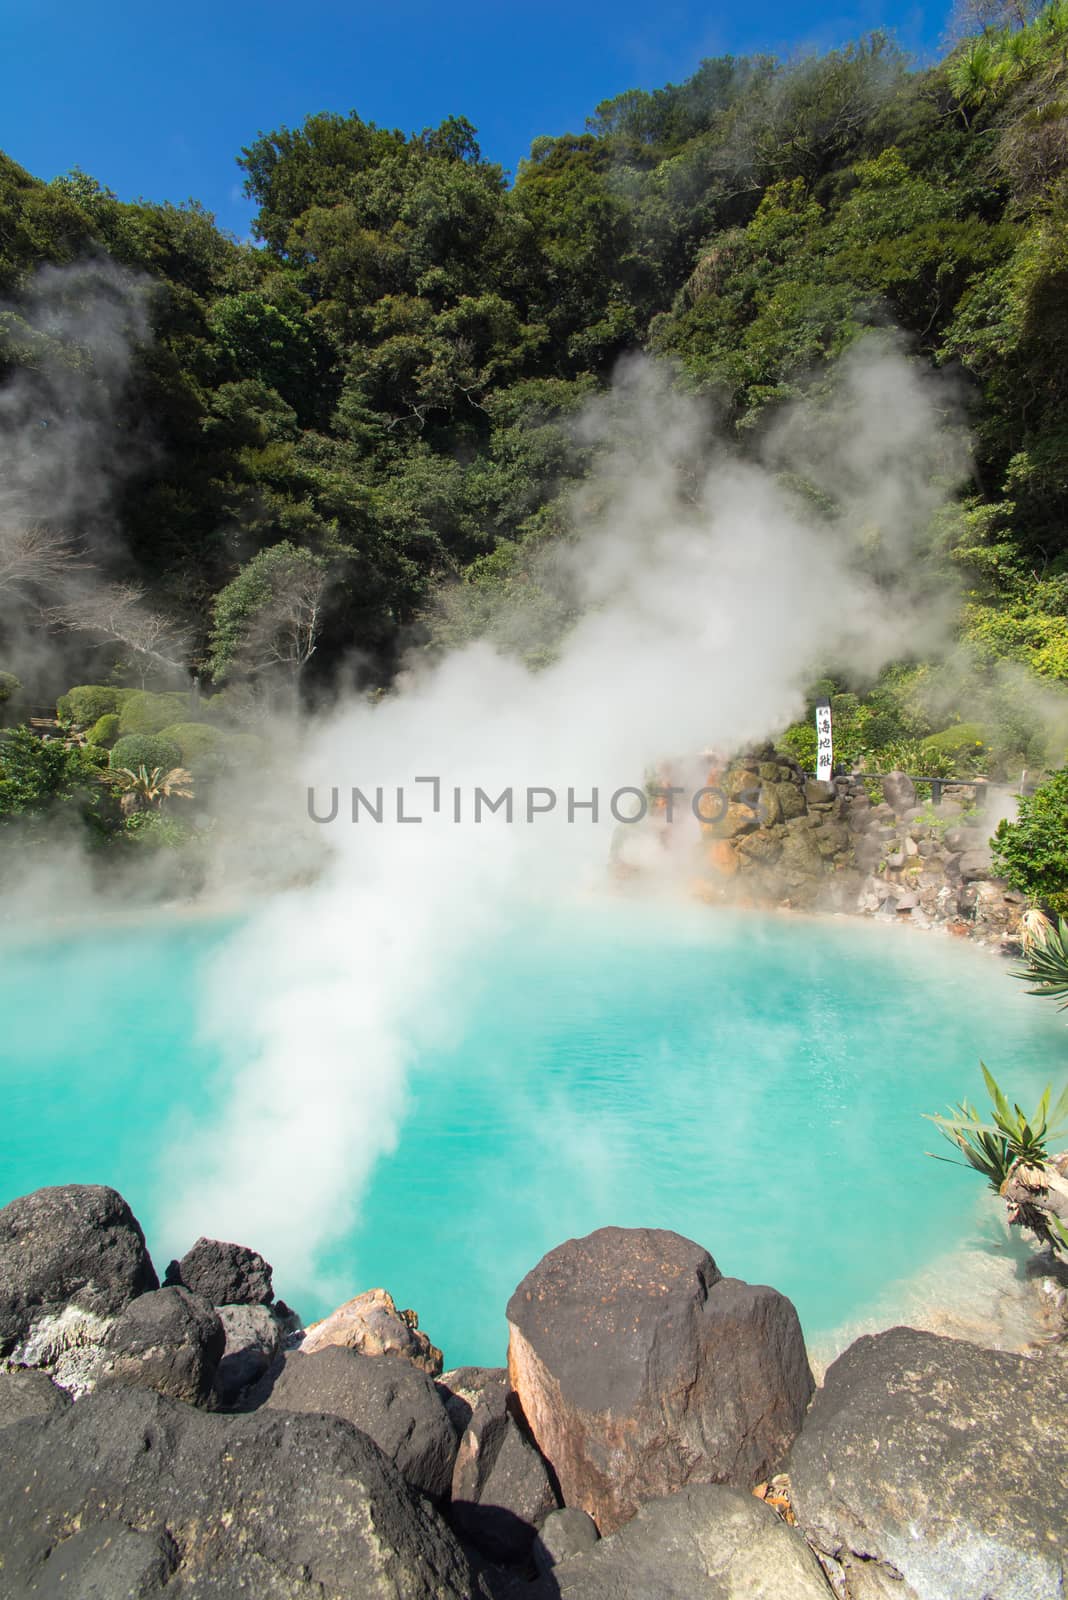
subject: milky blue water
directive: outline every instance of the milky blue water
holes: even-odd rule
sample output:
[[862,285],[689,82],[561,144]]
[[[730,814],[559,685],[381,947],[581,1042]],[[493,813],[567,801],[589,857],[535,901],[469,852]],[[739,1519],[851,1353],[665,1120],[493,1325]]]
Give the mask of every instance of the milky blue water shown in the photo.
[[[774,1284],[793,1298],[812,1338],[863,1312],[888,1282],[914,1273],[972,1229],[981,1180],[924,1156],[940,1142],[922,1115],[964,1095],[980,1100],[979,1056],[1020,1099],[1068,1073],[1068,1034],[1054,1011],[1024,993],[998,958],[931,936],[844,920],[811,920],[687,908],[681,911],[616,902],[529,921],[478,960],[478,977],[448,1048],[425,1053],[412,1075],[399,1145],[378,1164],[358,1227],[325,1264],[349,1294],[379,1284],[413,1307],[450,1365],[503,1360],[506,1298],[525,1272],[555,1243],[606,1223],[671,1227],[707,1245],[724,1272]],[[220,968],[231,923],[159,919],[5,946],[0,954],[0,1203],[45,1183],[100,1182],[119,1188],[142,1221],[159,1267],[188,1241],[161,1240],[163,1158],[191,1124],[219,1113],[218,1065],[195,1039],[198,999],[206,973]],[[330,1308],[307,1298],[297,1303],[307,1319]],[[271,1257],[270,1237],[244,1240]]]

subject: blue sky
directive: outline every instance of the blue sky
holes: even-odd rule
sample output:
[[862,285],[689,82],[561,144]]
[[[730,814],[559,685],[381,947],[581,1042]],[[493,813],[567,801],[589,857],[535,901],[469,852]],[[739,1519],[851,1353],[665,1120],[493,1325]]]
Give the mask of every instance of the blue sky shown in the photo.
[[125,198],[180,201],[194,195],[216,212],[221,223],[244,235],[251,215],[234,157],[260,131],[299,123],[310,111],[355,110],[366,119],[409,132],[461,113],[477,125],[484,152],[512,171],[537,134],[579,130],[597,102],[630,87],[652,87],[687,76],[703,56],[766,50],[780,54],[838,45],[878,25],[890,28],[904,46],[923,55],[938,47],[949,3],[867,0],[695,4],[688,0],[567,0],[518,5],[504,0],[403,0],[305,0],[304,4],[271,0],[187,0],[181,7],[146,0],[0,0],[0,58],[5,68],[0,114],[0,147],[34,174],[47,179],[78,165]]

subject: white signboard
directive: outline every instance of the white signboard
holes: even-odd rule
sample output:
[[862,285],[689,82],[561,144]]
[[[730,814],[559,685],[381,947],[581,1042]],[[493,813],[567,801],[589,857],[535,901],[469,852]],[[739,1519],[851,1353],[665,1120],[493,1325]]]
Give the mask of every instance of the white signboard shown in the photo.
[[827,781],[831,778],[833,763],[832,721],[830,704],[822,701],[816,708],[817,752],[817,778],[822,781]]

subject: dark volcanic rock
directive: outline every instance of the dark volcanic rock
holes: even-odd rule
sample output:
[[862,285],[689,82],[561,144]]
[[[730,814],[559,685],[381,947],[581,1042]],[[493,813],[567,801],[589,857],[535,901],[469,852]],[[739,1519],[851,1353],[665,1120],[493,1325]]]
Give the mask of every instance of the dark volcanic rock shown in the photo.
[[1067,1592],[1068,1506],[1068,1370],[1057,1358],[1029,1359],[906,1328],[859,1339],[830,1367],[790,1459],[792,1499],[800,1523],[816,1546],[841,1562],[848,1596],[892,1600],[1056,1600]]
[[[177,1566],[166,1592],[213,1600],[247,1594],[261,1600],[350,1600],[476,1600],[485,1593],[447,1525],[405,1485],[395,1467],[366,1435],[338,1418],[266,1411],[237,1417],[206,1413],[148,1391],[114,1387],[94,1394],[43,1423],[33,1420],[0,1430],[0,1537],[4,1600],[36,1600],[42,1591],[84,1600],[115,1600],[140,1591],[128,1585],[170,1560]],[[95,1591],[83,1581],[54,1585],[65,1560],[74,1574],[105,1572]],[[130,1541],[120,1524],[140,1532]]]
[[750,1493],[721,1486],[692,1485],[671,1496],[645,1504],[624,1528],[587,1551],[556,1564],[551,1573],[561,1600],[716,1600],[833,1600],[817,1559],[800,1536]]
[[178,1555],[172,1538],[164,1531],[150,1533],[139,1531],[122,1521],[109,1518],[69,1534],[51,1550],[32,1592],[35,1600],[113,1600],[141,1600],[162,1593],[177,1565]]
[[217,1314],[224,1330],[225,1344],[216,1375],[216,1392],[221,1404],[228,1405],[234,1403],[243,1390],[260,1379],[269,1369],[280,1353],[284,1331],[270,1308],[262,1305],[233,1305],[217,1307]]
[[212,1395],[216,1372],[226,1341],[221,1322],[209,1303],[181,1288],[171,1286],[153,1291],[134,1300],[114,1323],[107,1336],[102,1357],[93,1377],[98,1387],[119,1383],[147,1388],[194,1405],[206,1403]]
[[245,1246],[201,1237],[181,1259],[170,1263],[165,1276],[165,1285],[181,1285],[213,1306],[269,1304],[273,1299],[272,1268],[258,1253]]
[[460,1442],[452,1477],[450,1517],[460,1534],[497,1561],[520,1562],[528,1556],[536,1532],[547,1515],[559,1505],[548,1467],[509,1409],[507,1393],[491,1387],[476,1407]]
[[546,1517],[534,1541],[532,1553],[536,1569],[542,1576],[564,1560],[593,1548],[600,1539],[596,1525],[587,1513],[576,1507],[565,1507],[553,1511]]
[[[146,1248],[142,1230],[120,1194],[104,1186],[69,1185],[40,1189],[0,1208],[0,1356],[13,1356],[32,1365],[47,1364],[57,1344],[62,1349],[71,1337],[69,1329],[77,1311],[88,1321],[99,1319],[102,1333],[107,1320],[120,1313],[134,1297],[157,1287],[158,1281]],[[57,1319],[64,1320],[65,1329],[52,1329]],[[28,1343],[40,1348],[19,1350]]]
[[329,1347],[315,1354],[289,1353],[248,1397],[254,1405],[261,1397],[267,1409],[323,1413],[342,1417],[368,1434],[413,1487],[437,1500],[447,1496],[457,1449],[455,1433],[432,1379],[402,1358],[394,1356],[367,1356],[339,1347]]
[[464,1432],[476,1407],[483,1402],[493,1405],[503,1413],[510,1388],[506,1368],[462,1367],[445,1372],[435,1383],[459,1439]]
[[70,1398],[62,1389],[58,1388],[44,1372],[27,1369],[0,1372],[0,1428],[30,1417],[43,1417],[64,1410],[70,1403]]
[[781,1469],[814,1387],[796,1311],[787,1299],[772,1289],[723,1278],[706,1249],[669,1231],[607,1228],[554,1249],[529,1273],[509,1301],[509,1375],[535,1439],[556,1473],[565,1503],[587,1510],[605,1534],[627,1520],[642,1501],[672,1492],[689,1483],[729,1483],[748,1488]]

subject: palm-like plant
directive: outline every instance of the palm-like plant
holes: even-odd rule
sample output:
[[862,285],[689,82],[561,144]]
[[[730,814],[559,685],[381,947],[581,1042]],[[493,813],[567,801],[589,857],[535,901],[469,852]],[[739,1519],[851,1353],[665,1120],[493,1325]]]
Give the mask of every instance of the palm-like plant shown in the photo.
[[1058,999],[1060,1009],[1068,1009],[1068,922],[1060,917],[1056,926],[1040,912],[1030,911],[1024,914],[1023,956],[1025,965],[1012,975],[1031,984],[1030,994]]
[[1048,1158],[1048,1141],[1068,1126],[1068,1085],[1050,1113],[1051,1086],[1047,1086],[1034,1113],[1028,1116],[1018,1104],[1012,1107],[984,1063],[980,1063],[993,1106],[993,1121],[985,1121],[966,1099],[954,1108],[957,1116],[928,1116],[945,1138],[959,1149],[968,1165],[986,1177],[991,1188],[999,1194],[1016,1165],[1043,1166]]
[[149,809],[161,809],[165,801],[174,798],[193,798],[193,777],[187,769],[180,767],[173,768],[166,772],[158,767],[149,770],[143,765],[135,770],[127,768],[111,769],[101,775],[101,780],[119,788],[121,792],[120,809],[125,817]]

